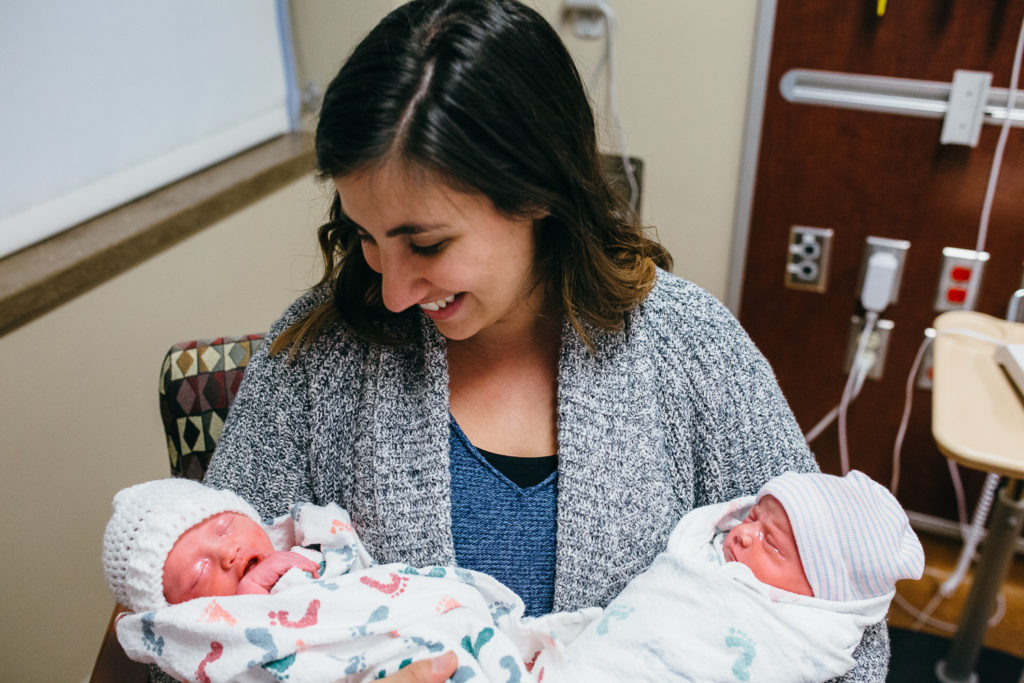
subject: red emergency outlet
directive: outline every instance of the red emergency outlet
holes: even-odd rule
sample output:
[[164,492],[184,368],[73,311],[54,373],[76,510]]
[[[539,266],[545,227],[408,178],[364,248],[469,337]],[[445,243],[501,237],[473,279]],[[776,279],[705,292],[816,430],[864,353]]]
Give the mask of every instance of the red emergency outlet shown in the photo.
[[963,266],[954,266],[950,272],[950,278],[956,282],[968,282],[972,274],[971,268]]
[[959,287],[950,287],[946,293],[947,300],[952,303],[959,304],[963,303],[966,299],[967,293],[966,289]]

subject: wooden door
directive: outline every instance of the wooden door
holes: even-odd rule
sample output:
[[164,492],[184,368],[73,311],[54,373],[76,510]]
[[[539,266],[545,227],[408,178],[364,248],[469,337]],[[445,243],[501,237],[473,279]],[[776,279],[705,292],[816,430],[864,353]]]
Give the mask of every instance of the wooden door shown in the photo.
[[[884,18],[875,16],[875,1],[778,0],[740,307],[740,320],[769,359],[802,428],[809,429],[839,400],[846,377],[843,368],[851,316],[858,312],[856,287],[866,236],[909,240],[899,301],[882,316],[894,322],[882,380],[868,382],[849,412],[850,464],[885,484],[890,481],[892,449],[904,404],[904,385],[923,332],[932,323],[943,247],[974,248],[985,189],[999,132],[998,126],[984,125],[978,147],[940,145],[941,120],[788,103],[780,94],[779,81],[789,69],[802,68],[950,82],[956,68],[993,72],[992,87],[1008,87],[1016,40],[1024,12],[1024,0],[919,1],[890,0]],[[1021,285],[1024,258],[1024,129],[1010,131],[985,248],[990,254],[976,309],[1003,318],[1010,294]],[[909,510],[955,519],[956,509],[949,474],[930,433],[930,393],[915,389],[914,408],[905,443],[899,497]],[[783,284],[790,228],[794,224],[834,229],[829,282],[824,293],[788,289]],[[835,424],[811,445],[823,469],[836,474],[840,468]],[[977,494],[983,474],[964,472],[969,495]]]

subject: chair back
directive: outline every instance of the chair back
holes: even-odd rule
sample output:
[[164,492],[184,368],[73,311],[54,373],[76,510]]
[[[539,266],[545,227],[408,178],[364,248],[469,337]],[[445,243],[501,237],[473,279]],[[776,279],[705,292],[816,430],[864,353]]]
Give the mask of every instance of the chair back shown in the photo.
[[252,334],[239,337],[223,337],[207,340],[193,340],[176,344],[169,349],[163,360],[159,383],[159,407],[166,434],[171,475],[202,481],[222,428],[251,357],[264,342],[264,334]]

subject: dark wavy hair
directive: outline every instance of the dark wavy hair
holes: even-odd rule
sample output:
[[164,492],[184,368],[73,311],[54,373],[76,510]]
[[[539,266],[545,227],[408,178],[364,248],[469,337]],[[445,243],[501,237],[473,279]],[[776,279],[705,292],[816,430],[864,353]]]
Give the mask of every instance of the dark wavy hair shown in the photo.
[[[608,330],[621,329],[626,312],[645,299],[656,278],[655,265],[671,269],[671,257],[663,246],[648,237],[624,198],[611,188],[602,171],[591,107],[575,64],[552,26],[534,10],[514,0],[415,0],[391,12],[360,42],[326,90],[314,141],[320,177],[337,178],[398,160],[405,168],[433,175],[455,190],[485,195],[499,212],[511,218],[547,214],[535,222],[536,250],[535,274],[587,344],[593,345],[585,325]],[[364,260],[354,224],[346,217],[335,193],[328,221],[317,234],[325,263],[323,282],[333,285],[334,297],[277,338],[271,352],[308,345],[326,323],[339,318],[358,336],[377,343],[398,344],[408,341],[394,322],[405,314],[386,311],[381,296],[381,278]]]

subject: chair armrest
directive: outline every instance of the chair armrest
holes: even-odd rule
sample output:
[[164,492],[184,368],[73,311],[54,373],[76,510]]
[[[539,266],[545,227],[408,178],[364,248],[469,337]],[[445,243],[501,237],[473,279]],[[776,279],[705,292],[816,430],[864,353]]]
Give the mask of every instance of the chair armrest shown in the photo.
[[130,660],[126,655],[116,637],[115,622],[117,615],[127,610],[123,606],[115,603],[90,679],[90,683],[131,683],[135,682],[144,683],[147,679],[148,667],[144,664]]

